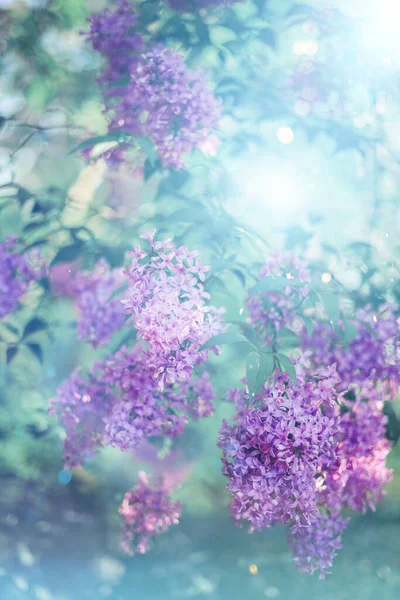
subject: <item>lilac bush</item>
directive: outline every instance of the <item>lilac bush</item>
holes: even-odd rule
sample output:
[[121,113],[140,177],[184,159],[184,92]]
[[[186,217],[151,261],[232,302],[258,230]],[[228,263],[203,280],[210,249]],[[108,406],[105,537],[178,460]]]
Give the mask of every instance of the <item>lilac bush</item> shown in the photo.
[[[364,512],[368,508],[374,510],[392,476],[385,462],[391,446],[386,437],[387,418],[383,413],[384,400],[396,390],[398,322],[392,307],[386,304],[378,315],[361,309],[351,321],[353,338],[348,345],[340,343],[349,321],[338,319],[336,329],[313,316],[313,332],[302,331],[301,307],[313,293],[309,267],[293,253],[271,254],[259,275],[259,284],[248,298],[249,322],[256,336],[247,337],[259,353],[260,359],[270,361],[273,367],[253,393],[248,378],[244,389],[229,390],[228,399],[235,407],[235,416],[221,426],[218,445],[223,450],[223,474],[227,477],[233,521],[239,525],[246,523],[251,533],[278,524],[287,524],[296,563],[305,572],[319,571],[322,578],[328,573],[348,520],[342,514],[345,509]],[[132,347],[124,346],[93,364],[86,375],[76,371],[61,386],[51,404],[51,412],[58,414],[65,428],[64,457],[67,467],[79,466],[106,445],[130,452],[157,438],[175,438],[182,434],[188,422],[212,415],[215,396],[210,378],[203,365],[209,352],[229,337],[221,320],[222,310],[212,307],[205,285],[209,267],[204,267],[197,252],[169,241],[155,241],[154,230],[141,235],[148,247],[147,252],[139,245],[130,253],[131,265],[125,270],[112,271],[102,262],[92,272],[77,272],[69,284],[82,314],[79,334],[89,343],[109,338],[111,325],[122,327],[123,308],[128,318],[126,326],[133,326],[138,342]],[[162,532],[178,519],[175,505],[170,503],[164,486],[154,490],[141,475],[135,488],[127,493],[120,510],[124,521],[123,548],[131,553],[148,551],[148,536]],[[300,332],[304,353],[297,358],[279,354],[279,333],[289,327]],[[125,278],[129,286],[118,309],[112,294]],[[160,526],[149,505],[161,507]]]
[[[3,176],[1,210],[14,211],[20,216],[21,246],[14,235],[0,245],[0,320],[18,310],[16,318],[1,324],[0,346],[7,366],[21,349],[43,363],[42,338],[50,343],[62,320],[54,316],[52,300],[61,294],[72,298],[78,316],[77,337],[92,348],[84,351],[90,362],[86,369],[80,364],[58,388],[48,408],[64,428],[64,460],[67,470],[83,465],[106,447],[118,449],[135,462],[150,454],[154,480],[142,473],[121,504],[122,546],[129,555],[148,551],[153,538],[178,522],[183,505],[171,499],[172,486],[183,480],[196,462],[173,469],[174,458],[198,447],[185,447],[185,430],[191,435],[197,421],[212,415],[227,386],[232,417],[223,421],[217,440],[234,523],[254,533],[278,524],[288,526],[288,542],[299,570],[324,577],[330,570],[348,520],[348,511],[375,510],[393,474],[385,461],[400,432],[393,402],[399,394],[400,350],[399,290],[394,264],[385,266],[393,284],[377,290],[369,243],[356,242],[352,249],[363,258],[359,270],[363,288],[348,293],[340,282],[341,263],[325,278],[322,269],[332,269],[332,255],[325,265],[323,253],[337,254],[323,243],[308,248],[319,262],[309,266],[296,251],[266,253],[269,242],[227,213],[222,199],[235,183],[223,164],[245,150],[254,158],[272,134],[275,144],[296,146],[303,126],[310,140],[320,134],[333,137],[338,150],[353,147],[364,156],[367,145],[375,149],[375,195],[389,191],[382,174],[392,144],[375,146],[383,137],[385,113],[390,114],[392,100],[375,86],[371,100],[358,115],[351,87],[351,65],[339,73],[348,56],[335,50],[342,23],[338,11],[295,4],[281,13],[282,32],[295,23],[309,39],[293,41],[292,51],[300,59],[279,91],[285,69],[268,69],[267,78],[257,79],[277,43],[268,2],[255,2],[225,11],[217,9],[235,4],[233,0],[172,0],[136,2],[120,1],[91,16],[84,38],[101,60],[96,80],[108,132],[78,144],[75,149],[94,159],[104,142],[108,144],[95,177],[106,179],[100,197],[108,187],[106,167],[118,166],[120,172],[111,174],[132,193],[130,177],[139,172],[145,182],[156,172],[148,188],[139,183],[132,192],[147,199],[137,212],[112,200],[104,207],[95,200],[76,222],[63,212],[67,201],[77,206],[76,185],[67,178],[69,192],[55,186],[32,193],[25,185],[36,187],[39,176],[22,169],[21,149],[48,145],[61,134],[58,119],[50,134],[42,124],[35,125],[30,103],[42,96],[17,68],[11,79],[27,82],[27,123],[19,123],[17,115],[1,116],[1,127],[17,149],[2,154]],[[213,92],[204,72],[189,69],[189,64],[208,60],[227,113],[219,136],[215,135],[224,105]],[[321,215],[307,213],[307,231],[297,224],[284,247],[294,249],[316,229]],[[53,259],[48,280],[38,259],[22,250],[43,244]],[[212,166],[196,160],[196,170],[188,168],[190,155],[196,150],[214,158],[224,139],[230,144]],[[145,233],[123,267],[123,250],[152,224],[176,238],[159,240],[154,229]],[[39,280],[36,306],[18,304],[32,281]],[[183,244],[206,244],[213,270],[202,264],[200,253]],[[215,358],[223,344],[235,344],[221,371]],[[83,120],[79,111],[65,127],[72,136]],[[225,380],[242,372],[245,363],[246,375],[240,388]],[[219,304],[221,294],[229,298],[226,322]],[[116,253],[103,241],[110,231],[110,239],[120,239]],[[12,37],[17,48],[21,24],[17,24]],[[293,135],[281,137],[276,120]],[[43,373],[51,380],[54,365],[48,364]],[[345,120],[336,129],[332,122],[335,114]],[[333,39],[323,49],[322,33]],[[53,98],[53,81],[45,93]],[[312,113],[309,127],[301,124]],[[38,174],[46,163],[38,160]],[[215,374],[221,378],[214,392]],[[94,68],[88,53],[87,68]]]
[[[250,393],[248,380],[245,389],[230,390],[228,398],[236,408],[235,416],[222,424],[217,445],[223,450],[223,473],[228,479],[227,487],[232,496],[231,511],[235,524],[247,523],[250,533],[281,523],[290,526],[289,543],[293,548],[295,560],[301,570],[325,576],[341,543],[341,534],[348,520],[341,515],[344,508],[364,512],[367,508],[374,509],[392,475],[385,462],[391,446],[386,436],[387,419],[383,413],[383,405],[396,373],[397,341],[397,320],[391,307],[385,306],[379,318],[365,310],[358,312],[354,320],[357,330],[349,346],[340,345],[340,336],[331,325],[316,321],[311,335],[303,333],[301,341],[306,352],[294,361],[295,373],[286,372],[285,358],[274,349],[279,340],[276,335],[286,326],[295,327],[301,306],[311,292],[310,272],[306,264],[291,253],[270,255],[260,275],[268,291],[259,290],[248,298],[249,320],[262,341],[274,367],[271,374],[256,393]],[[182,434],[187,422],[212,415],[215,396],[207,370],[197,371],[207,359],[210,347],[216,350],[223,337],[222,311],[208,304],[210,297],[203,287],[209,268],[202,265],[198,252],[174,244],[171,240],[155,241],[155,230],[141,235],[149,247],[147,252],[139,245],[132,253],[129,269],[112,272],[101,262],[93,272],[76,273],[71,282],[73,293],[88,294],[88,301],[77,305],[92,307],[82,322],[97,323],[93,313],[112,314],[115,299],[110,299],[111,292],[124,278],[128,280],[128,289],[122,302],[139,342],[132,347],[125,346],[94,364],[86,375],[76,371],[61,386],[51,404],[51,411],[59,415],[65,428],[64,457],[67,468],[80,465],[105,446],[114,446],[123,451],[135,449],[156,438],[175,438]],[[124,521],[123,548],[132,553],[147,551],[150,531],[161,532],[177,519],[175,505],[170,505],[164,487],[158,488],[157,502],[142,475],[135,488],[127,494],[120,511]],[[165,508],[158,528],[154,514],[142,524],[141,504],[154,501]],[[100,319],[96,340],[117,319]],[[93,336],[85,335],[86,341],[93,343]],[[278,289],[269,291],[275,280]],[[345,329],[345,320],[336,325]],[[175,516],[169,521],[168,512]]]

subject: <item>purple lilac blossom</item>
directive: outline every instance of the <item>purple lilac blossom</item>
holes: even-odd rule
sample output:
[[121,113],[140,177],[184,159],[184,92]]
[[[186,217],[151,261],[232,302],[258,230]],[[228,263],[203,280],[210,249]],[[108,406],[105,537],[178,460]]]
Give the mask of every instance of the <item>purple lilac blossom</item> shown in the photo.
[[94,49],[103,55],[106,59],[104,72],[97,82],[112,87],[122,77],[128,75],[131,66],[138,58],[144,47],[144,42],[142,36],[134,31],[137,21],[137,15],[134,10],[132,4],[125,0],[120,0],[115,10],[105,9],[101,12],[92,14],[89,20],[90,24],[90,31],[87,35],[89,41]]
[[119,509],[123,522],[121,546],[126,553],[132,555],[137,553],[144,554],[149,550],[151,538],[165,532],[173,525],[178,524],[183,506],[182,503],[173,501],[170,497],[170,492],[162,479],[151,486],[147,475],[143,472],[139,472],[138,479],[134,488],[126,493]]
[[162,393],[147,366],[147,359],[141,343],[131,349],[123,348],[115,354],[94,364],[88,376],[83,378],[76,370],[59,388],[56,396],[50,403],[50,412],[58,414],[66,432],[64,447],[66,466],[78,466],[104,446],[113,446],[123,450],[133,449],[150,438],[158,436],[176,437],[181,434],[190,419],[194,420],[211,415],[213,411],[212,401],[215,395],[207,373],[178,383],[167,385]]
[[392,444],[385,438],[387,418],[383,413],[383,397],[372,382],[368,382],[363,386],[355,390],[355,401],[345,401],[346,412],[341,416],[339,434],[338,460],[335,466],[327,473],[321,493],[321,499],[330,509],[338,510],[342,507],[365,513],[367,509],[375,510],[377,502],[381,500],[385,493],[383,487],[391,480],[392,472],[386,465],[386,459]]
[[167,384],[173,383],[179,379],[190,379],[193,368],[207,359],[208,351],[199,351],[200,347],[213,336],[222,331],[221,315],[223,311],[207,304],[210,296],[205,290],[203,284],[208,267],[203,266],[197,251],[189,251],[185,246],[177,247],[169,240],[161,242],[153,242],[155,230],[140,236],[148,240],[151,252],[147,254],[139,245],[132,254],[132,263],[128,273],[129,286],[127,299],[123,300],[126,313],[131,315],[131,321],[138,332],[137,336],[149,344],[145,354],[148,368],[153,374],[161,390]]
[[82,465],[87,459],[91,459],[96,452],[104,445],[105,418],[111,409],[113,399],[101,380],[92,373],[86,378],[77,369],[62,384],[58,389],[56,397],[50,400],[49,407],[49,413],[58,415],[65,430],[64,451],[64,458],[66,469]]
[[[367,379],[384,387],[388,397],[394,397],[398,391],[400,367],[400,320],[395,314],[393,306],[386,304],[378,313],[367,309],[357,310],[353,323],[358,332],[355,338],[351,340],[347,348],[343,344],[342,340],[329,323],[323,322],[317,323],[311,335],[303,330],[303,348],[312,349],[312,360],[315,365],[328,365],[336,363],[338,373],[341,379],[342,390],[355,385],[363,384]],[[339,321],[338,326],[343,326]]]
[[78,325],[78,338],[95,347],[106,344],[110,341],[111,335],[123,327],[125,320],[123,307],[119,299],[110,297],[124,284],[124,276],[123,269],[110,270],[106,261],[100,259],[92,271],[78,271],[69,285],[70,291],[74,298],[79,312]]
[[179,436],[183,431],[190,418],[195,419],[212,415],[213,407],[214,391],[207,374],[181,382],[166,385],[162,393],[147,366],[147,355],[138,344],[131,350],[123,348],[110,359],[97,365],[101,372],[103,381],[115,398],[110,412],[105,419],[105,443],[123,450],[135,448],[139,443],[151,437],[162,435],[173,438]]
[[[129,3],[121,1],[113,14],[108,10],[92,16],[90,32],[88,38],[94,49],[102,53],[107,60],[103,75],[98,80],[104,90],[105,112],[109,119],[109,131],[121,130],[134,137],[145,138],[153,143],[163,166],[177,169],[185,165],[184,158],[207,141],[222,112],[222,103],[213,96],[204,73],[188,70],[183,56],[159,44],[148,47],[140,36],[132,32],[136,24],[136,18]],[[105,153],[104,157],[112,162],[119,162],[127,158],[129,150],[128,144],[122,144]]]
[[342,546],[342,534],[347,526],[349,519],[344,517],[338,512],[326,513],[319,511],[314,516],[309,527],[300,529],[294,533],[290,532],[288,536],[288,542],[292,547],[294,556],[294,560],[300,571],[307,573],[312,574],[316,571],[320,571],[320,578],[324,579],[329,572],[337,552]]
[[18,250],[17,236],[13,235],[6,239],[6,241],[0,244],[0,319],[3,319],[17,308],[20,299],[27,291],[31,282],[43,276],[43,266],[38,263],[36,269],[35,262],[35,257],[31,255],[30,257],[25,254],[21,254]]
[[289,286],[280,292],[265,292],[251,296],[246,301],[251,323],[255,329],[263,338],[265,343],[269,343],[280,329],[287,327],[293,327],[297,314],[297,310],[302,301],[309,293],[310,274],[308,265],[291,252],[274,252],[269,257],[259,274],[259,279],[269,276],[286,277],[291,281],[300,284],[296,287]]
[[231,511],[235,522],[247,521],[250,525],[249,531],[260,530],[278,523],[290,523],[292,531],[308,526],[317,510],[318,492],[318,480],[322,472],[337,462],[337,435],[339,427],[339,405],[340,399],[335,390],[338,380],[334,366],[307,377],[297,365],[297,380],[294,387],[285,373],[276,375],[265,384],[260,392],[251,401],[246,392],[232,391],[229,398],[236,403],[237,413],[230,423],[224,421],[220,433],[219,446],[223,451],[223,473],[230,479],[227,486],[232,495]]
[[78,269],[76,260],[72,262],[60,263],[53,266],[49,271],[49,277],[52,293],[55,296],[73,296],[72,283]]

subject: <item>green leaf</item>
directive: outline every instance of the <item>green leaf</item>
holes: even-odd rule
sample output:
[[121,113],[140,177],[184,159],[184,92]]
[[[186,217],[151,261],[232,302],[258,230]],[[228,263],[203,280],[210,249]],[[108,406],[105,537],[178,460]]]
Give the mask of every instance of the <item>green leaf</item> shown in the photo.
[[51,287],[49,278],[45,277],[38,279],[37,282],[43,289],[45,292],[49,292],[51,291]]
[[117,79],[112,82],[112,86],[113,88],[118,87],[122,87],[126,86],[130,84],[131,80],[130,76],[123,76]]
[[221,345],[229,344],[242,343],[249,343],[245,336],[240,334],[227,332],[225,333],[218,334],[212,337],[204,344],[199,348],[199,351],[202,351],[206,349]]
[[40,239],[38,240],[33,242],[27,245],[22,251],[24,253],[28,252],[33,248],[47,244],[48,244],[48,239]]
[[326,312],[330,320],[334,322],[338,320],[340,317],[339,300],[338,296],[333,293],[329,291],[325,291],[323,292],[318,292],[319,297],[324,306]]
[[67,262],[71,262],[77,259],[81,255],[84,245],[84,241],[77,240],[74,244],[61,248],[51,262],[49,267],[51,267],[57,264]]
[[115,142],[120,143],[129,141],[133,139],[132,135],[122,130],[115,130],[109,132],[106,134],[92,137],[85,140],[80,143],[71,150],[68,154],[71,154],[85,150],[93,147],[98,144],[103,144],[109,142]]
[[233,269],[232,272],[238,279],[244,288],[245,286],[246,288],[246,279],[244,274],[238,269]]
[[24,339],[28,336],[39,331],[42,331],[47,329],[48,328],[48,324],[45,320],[38,317],[34,317],[29,321],[25,327],[22,337],[22,339]]
[[42,365],[43,362],[43,354],[42,349],[40,345],[36,343],[29,343],[25,345],[29,348],[29,349],[35,356]]
[[283,346],[290,347],[296,347],[300,346],[301,342],[300,337],[290,330],[283,327],[278,333],[278,344]]
[[286,372],[289,376],[292,381],[293,385],[295,384],[296,380],[296,370],[294,365],[291,359],[285,355],[280,353],[279,352],[276,356],[276,357],[279,362],[279,367],[280,365],[281,372]]
[[231,323],[240,327],[242,330],[243,335],[248,339],[250,343],[254,345],[254,347],[258,349],[258,351],[261,347],[261,344],[259,339],[257,335],[253,329],[249,324],[243,322],[232,320],[234,321],[228,321]]
[[253,295],[262,292],[280,292],[284,291],[288,287],[299,287],[299,283],[293,280],[286,277],[280,276],[266,276],[259,281],[249,290],[249,294]]
[[148,157],[145,161],[144,166],[144,181],[148,181],[152,175],[156,173],[160,168],[160,162],[157,160],[152,163]]
[[190,223],[199,222],[204,220],[206,215],[202,210],[191,208],[181,208],[176,211],[170,215],[165,219],[167,223],[168,222],[176,223],[179,222],[186,223]]
[[300,15],[303,15],[308,18],[312,14],[315,12],[315,9],[309,5],[300,3],[298,4],[294,4],[287,13],[286,16],[289,17]]
[[275,356],[271,353],[261,352],[261,358],[255,386],[255,392],[256,394],[272,374],[275,368]]
[[6,352],[6,358],[7,364],[10,364],[18,352],[19,348],[18,346],[8,346]]
[[100,254],[105,257],[109,265],[114,268],[124,266],[125,256],[126,253],[124,248],[114,246],[110,246],[105,244],[97,244],[97,248]]
[[358,329],[356,325],[350,321],[345,320],[347,321],[344,321],[344,333],[348,342],[352,341],[358,334]]
[[34,195],[26,189],[22,187],[19,187],[17,194],[18,201],[19,201],[22,206],[28,199],[29,199],[35,196]]
[[48,223],[44,222],[42,221],[44,220],[40,220],[38,221],[34,221],[24,226],[22,231],[25,233],[29,233],[29,232],[39,228]]
[[392,405],[392,402],[386,401],[384,407],[383,412],[387,418],[386,433],[386,437],[396,445],[400,437],[400,421]]
[[178,190],[185,184],[189,181],[190,177],[189,172],[183,169],[179,169],[181,170],[171,172],[167,178],[163,182],[169,190],[174,191]]
[[4,322],[2,325],[3,326],[9,330],[12,333],[17,336],[19,336],[19,330],[18,328],[14,326],[9,323]]
[[139,147],[146,156],[150,163],[152,167],[154,167],[157,159],[157,150],[155,145],[150,139],[140,136],[142,137],[135,138],[135,141]]
[[208,279],[207,284],[207,290],[211,289],[215,291],[217,291],[224,294],[228,296],[235,301],[235,297],[230,290],[223,280],[219,277],[215,275],[213,275]]
[[251,352],[247,355],[246,362],[246,376],[249,393],[250,397],[253,397],[255,393],[256,383],[259,371],[260,363],[260,355],[256,352]]
[[271,28],[264,28],[259,31],[258,36],[261,41],[272,48],[275,48],[277,39],[276,40],[276,35],[275,31]]
[[221,26],[215,26],[210,29],[210,40],[213,45],[217,46],[225,44],[228,42],[234,41],[237,37],[235,33],[227,27]]
[[347,348],[349,347],[349,343],[344,331],[342,327],[336,324],[333,324],[332,327],[338,336],[338,337],[343,345]]
[[199,37],[200,43],[204,45],[210,43],[210,34],[208,26],[205,22],[200,16],[201,15],[196,14],[195,23],[195,27],[197,36]]
[[314,328],[314,324],[312,319],[311,318],[307,316],[303,316],[302,318],[307,331],[308,335],[311,336]]

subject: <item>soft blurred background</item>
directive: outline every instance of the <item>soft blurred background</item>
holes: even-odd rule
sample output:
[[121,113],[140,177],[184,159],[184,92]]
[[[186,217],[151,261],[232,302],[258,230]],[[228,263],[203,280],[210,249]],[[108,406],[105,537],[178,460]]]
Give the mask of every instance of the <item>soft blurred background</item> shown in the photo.
[[[360,302],[388,295],[399,301],[400,113],[398,24],[400,11],[396,0],[316,0],[300,3],[289,0],[248,0],[198,13],[175,13],[165,0],[136,1],[142,28],[155,38],[184,53],[191,68],[203,68],[225,105],[215,145],[195,153],[184,171],[166,172],[146,163],[143,176],[125,168],[112,171],[101,161],[90,163],[72,150],[85,138],[107,132],[96,79],[101,61],[85,44],[86,17],[107,4],[99,0],[0,0],[0,236],[18,232],[28,246],[39,245],[50,259],[64,252],[48,283],[55,291],[68,277],[83,247],[89,268],[97,256],[105,256],[112,266],[122,265],[124,253],[136,244],[139,230],[156,228],[201,251],[205,263],[213,266],[213,301],[226,307],[231,318],[240,314],[247,271],[272,248],[295,250],[340,281]],[[42,600],[212,598],[251,598],[396,599],[400,591],[400,451],[395,445],[389,459],[395,475],[376,513],[353,517],[331,576],[323,581],[296,572],[282,527],[251,535],[232,526],[216,440],[221,420],[232,410],[223,404],[227,387],[236,385],[245,370],[236,350],[224,349],[223,360],[211,361],[218,397],[215,416],[190,427],[172,448],[144,449],[134,455],[107,449],[83,468],[65,472],[62,460],[63,432],[56,419],[47,415],[47,404],[61,381],[77,365],[87,365],[106,351],[94,352],[76,340],[74,308],[68,298],[56,293],[50,300],[44,282],[36,283],[20,311],[0,327],[2,339],[11,344],[38,311],[50,326],[35,332],[29,338],[35,349],[23,347],[11,362],[0,347],[0,598]],[[119,549],[119,520],[117,508],[139,469],[174,473],[180,481],[176,493],[186,505],[180,526],[159,537],[151,554],[127,559]],[[232,284],[232,263],[240,267]]]

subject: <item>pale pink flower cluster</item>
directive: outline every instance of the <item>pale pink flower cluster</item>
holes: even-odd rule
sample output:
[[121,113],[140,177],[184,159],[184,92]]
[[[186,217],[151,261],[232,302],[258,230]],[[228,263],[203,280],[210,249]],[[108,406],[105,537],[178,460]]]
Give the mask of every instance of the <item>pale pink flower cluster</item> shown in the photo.
[[178,524],[183,504],[172,500],[169,495],[170,491],[162,480],[151,485],[148,477],[144,472],[140,472],[135,487],[126,493],[119,509],[120,514],[123,520],[122,539],[122,547],[127,554],[133,555],[136,553],[145,554],[149,549],[152,537],[166,532],[170,526]]

